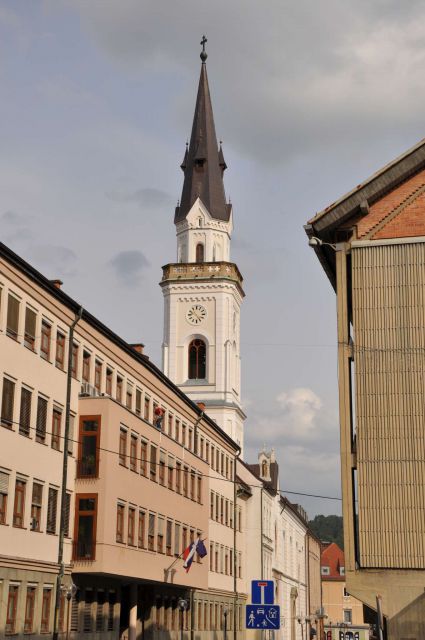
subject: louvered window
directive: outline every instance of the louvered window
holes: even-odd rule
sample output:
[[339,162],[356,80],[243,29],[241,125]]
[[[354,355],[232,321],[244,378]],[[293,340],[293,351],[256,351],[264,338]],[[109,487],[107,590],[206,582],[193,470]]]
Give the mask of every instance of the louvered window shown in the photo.
[[20,303],[16,298],[9,294],[8,299],[7,322],[6,332],[8,336],[17,339],[18,335],[19,313],[19,307]]
[[142,392],[138,389],[136,389],[135,409],[136,414],[140,416],[141,414],[142,396]]
[[6,524],[7,505],[7,501],[9,480],[9,475],[3,472],[0,472],[0,524]]
[[43,591],[42,603],[41,624],[40,631],[43,633],[48,633],[50,625],[51,603],[52,589],[50,588],[46,589],[46,587]]
[[47,400],[39,396],[38,398],[37,409],[36,434],[36,442],[44,442],[46,435],[47,411]]
[[54,409],[52,417],[52,432],[51,445],[53,449],[60,450],[61,430],[61,423],[62,415],[59,409]]
[[58,491],[51,487],[49,487],[48,498],[47,521],[46,529],[47,533],[56,533],[57,508],[57,501]]
[[14,399],[15,383],[5,377],[3,380],[2,402],[1,413],[1,421],[2,425],[11,428],[13,423],[13,413]]
[[24,520],[25,498],[25,493],[26,485],[25,481],[17,479],[15,486],[15,498],[14,502],[13,525],[15,527],[23,527]]
[[32,490],[31,513],[31,530],[36,531],[40,531],[41,521],[42,495],[43,487],[41,484],[33,482]]
[[149,519],[148,540],[148,548],[150,551],[154,551],[154,547],[155,537],[154,539],[155,531],[155,515],[151,513],[149,515]]
[[45,360],[49,360],[50,354],[51,329],[51,326],[46,322],[42,320],[41,334],[41,338],[40,353],[41,357],[45,359]]
[[19,429],[19,433],[26,436],[30,435],[31,408],[32,393],[29,389],[22,388],[21,393],[20,414]]
[[67,493],[66,492],[65,499],[65,503],[64,524],[64,534],[67,538],[69,535],[70,512],[71,498],[71,494]]
[[56,358],[55,363],[58,368],[62,370],[64,369],[65,349],[65,337],[62,333],[58,331],[57,333],[56,346]]
[[35,343],[36,318],[36,314],[34,311],[27,307],[25,313],[25,324],[24,345],[28,348],[34,351]]

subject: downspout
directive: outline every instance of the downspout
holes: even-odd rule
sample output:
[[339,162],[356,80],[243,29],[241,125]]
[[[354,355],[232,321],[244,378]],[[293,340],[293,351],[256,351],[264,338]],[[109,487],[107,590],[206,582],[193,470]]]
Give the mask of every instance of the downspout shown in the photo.
[[234,593],[233,618],[233,634],[234,640],[237,640],[237,562],[236,558],[237,548],[236,539],[237,526],[236,522],[237,516],[237,496],[236,469],[237,461],[240,455],[240,451],[238,451],[234,458],[233,484],[234,488],[233,527],[233,573],[234,581],[233,579]]
[[261,486],[260,503],[260,509],[261,513],[260,522],[261,520],[260,529],[260,535],[261,555],[260,554],[261,561],[261,580],[264,580],[264,569],[263,548],[263,485]]
[[63,561],[65,513],[66,503],[66,491],[68,467],[68,448],[69,438],[70,416],[72,370],[72,355],[74,328],[81,319],[83,312],[83,308],[81,307],[69,329],[68,344],[68,362],[66,392],[65,424],[63,453],[62,479],[61,492],[60,515],[58,558],[58,563],[59,569],[56,582],[56,587],[53,630],[53,640],[58,640],[58,618],[60,603],[60,595],[62,579],[64,575],[64,565]]

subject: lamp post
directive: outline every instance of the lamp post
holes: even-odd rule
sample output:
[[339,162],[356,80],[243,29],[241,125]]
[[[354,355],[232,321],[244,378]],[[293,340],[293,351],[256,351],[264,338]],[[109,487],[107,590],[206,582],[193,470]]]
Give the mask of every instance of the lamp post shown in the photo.
[[226,608],[225,607],[223,611],[224,621],[224,640],[227,640],[227,623],[228,609]]
[[69,626],[70,610],[72,594],[72,587],[69,587],[66,592],[67,607],[67,611],[66,632],[66,640],[70,639],[69,638]]
[[307,615],[305,618],[306,632],[306,640],[310,640],[311,634],[311,623],[312,619],[311,617]]
[[181,614],[180,625],[180,634],[181,640],[183,640],[184,636],[184,613],[188,608],[188,600],[183,598],[179,598],[178,602],[178,606]]
[[298,616],[297,621],[300,625],[301,629],[301,634],[302,640],[304,640],[304,622],[302,618]]

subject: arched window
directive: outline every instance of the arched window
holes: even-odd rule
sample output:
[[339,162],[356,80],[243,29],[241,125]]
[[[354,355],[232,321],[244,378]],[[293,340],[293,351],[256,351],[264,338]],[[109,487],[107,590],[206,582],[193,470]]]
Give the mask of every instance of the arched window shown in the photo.
[[263,478],[267,478],[268,476],[268,468],[267,461],[263,460],[262,465],[262,476]]
[[196,262],[199,263],[204,262],[204,246],[202,243],[198,243],[196,246]]
[[193,339],[189,345],[188,354],[188,379],[206,379],[206,345],[204,341],[200,339]]

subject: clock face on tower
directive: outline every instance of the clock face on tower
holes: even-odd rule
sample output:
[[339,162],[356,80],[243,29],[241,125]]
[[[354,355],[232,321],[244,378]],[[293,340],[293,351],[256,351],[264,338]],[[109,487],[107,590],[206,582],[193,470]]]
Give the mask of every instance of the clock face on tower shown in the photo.
[[206,317],[207,313],[205,308],[201,304],[196,304],[189,309],[186,314],[186,318],[189,323],[193,325],[199,325]]

